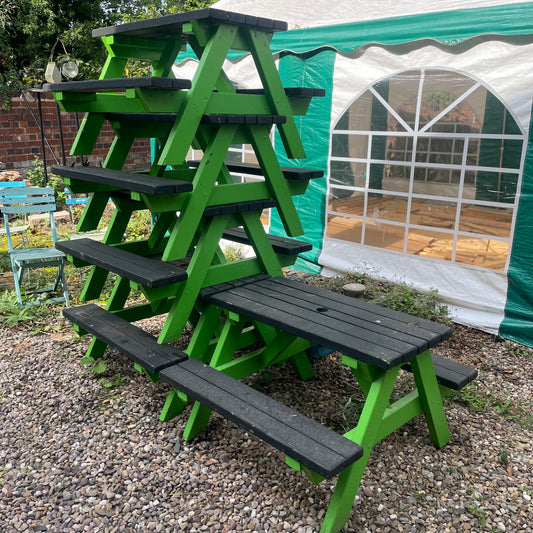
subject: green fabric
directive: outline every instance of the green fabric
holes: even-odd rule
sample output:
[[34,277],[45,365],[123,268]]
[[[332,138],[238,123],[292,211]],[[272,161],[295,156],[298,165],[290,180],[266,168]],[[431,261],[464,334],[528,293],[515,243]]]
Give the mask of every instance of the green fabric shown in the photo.
[[[473,37],[487,34],[508,36],[533,34],[533,1],[527,3],[465,9],[389,18],[335,25],[293,30],[274,34],[271,44],[271,48],[274,54],[284,51],[291,51],[295,53],[305,53],[327,48],[349,53],[362,46],[372,43],[387,45],[401,44],[421,39],[432,39],[451,46]],[[189,46],[179,57],[179,61],[195,56]],[[243,53],[235,52],[227,57],[233,60],[237,59]]]
[[[501,173],[501,175],[496,171],[478,171],[476,181],[476,200],[514,203],[515,199],[518,174],[512,173]],[[483,167],[489,167],[516,168],[521,157],[522,147],[522,142],[518,140],[482,139],[480,144],[479,165]],[[504,105],[494,94],[487,92],[486,103],[482,133],[487,134],[521,134],[520,130],[516,122]]]
[[520,195],[520,201],[517,214],[518,223],[515,228],[508,275],[508,289],[504,317],[499,330],[500,335],[506,338],[533,347],[533,254],[531,250],[531,229],[533,225],[533,210],[531,206],[533,199],[533,118],[530,124],[528,145]]
[[[387,110],[375,96],[372,100],[371,121],[373,130],[380,131],[388,131],[388,114]],[[371,155],[371,159],[378,160],[385,160],[387,144],[387,136],[376,136],[372,138]],[[369,188],[381,190],[385,166],[384,164],[373,164],[370,166],[369,181]],[[388,101],[389,95],[389,80],[384,80],[374,85],[376,92],[382,97],[384,101]],[[376,193],[372,193],[374,196]]]
[[[289,166],[319,169],[324,171],[324,178],[310,180],[305,195],[295,196],[293,198],[304,229],[304,236],[297,238],[313,243],[313,250],[300,255],[307,261],[299,262],[299,268],[307,270],[315,269],[321,249],[325,225],[326,195],[327,183],[326,179],[329,148],[329,136],[333,70],[335,61],[335,52],[329,50],[310,56],[300,56],[286,55],[281,58],[279,66],[280,76],[284,86],[309,87],[322,88],[326,90],[326,96],[313,98],[306,116],[296,116],[295,118],[307,157],[301,160],[295,160],[287,158],[281,139],[276,131],[275,147],[281,166]],[[272,212],[270,233],[277,235],[286,235],[275,208]],[[315,264],[310,266],[307,262]]]

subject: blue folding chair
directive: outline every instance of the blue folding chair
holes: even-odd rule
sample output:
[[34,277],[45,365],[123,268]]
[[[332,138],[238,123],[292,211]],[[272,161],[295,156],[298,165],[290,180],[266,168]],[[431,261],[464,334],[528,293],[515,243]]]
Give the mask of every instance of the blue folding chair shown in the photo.
[[[12,237],[14,233],[20,234],[23,243],[26,244],[26,233],[30,227],[26,224],[21,225],[12,225],[10,229],[11,235]],[[0,189],[8,188],[23,187],[26,185],[24,181],[14,181],[12,182],[0,182]],[[0,227],[0,235],[6,235],[7,231],[5,227]],[[1,202],[0,204],[0,211],[1,209]],[[5,253],[1,256],[4,257]]]
[[[66,306],[70,306],[64,271],[65,258],[64,254],[53,247],[30,248],[26,242],[26,247],[20,247],[16,249],[13,245],[10,226],[9,216],[19,214],[49,214],[51,232],[54,245],[57,241],[57,236],[54,215],[56,209],[54,193],[52,187],[29,187],[24,189],[16,188],[10,188],[0,189],[0,203],[4,217],[8,247],[14,278],[15,288],[19,305],[21,306],[39,302],[35,300],[23,303],[22,295],[39,294],[56,291],[61,281],[63,296],[49,299],[50,302],[65,302]],[[21,287],[24,271],[47,267],[56,267],[57,271],[54,281],[51,286],[44,288],[36,288],[27,290],[23,292]]]

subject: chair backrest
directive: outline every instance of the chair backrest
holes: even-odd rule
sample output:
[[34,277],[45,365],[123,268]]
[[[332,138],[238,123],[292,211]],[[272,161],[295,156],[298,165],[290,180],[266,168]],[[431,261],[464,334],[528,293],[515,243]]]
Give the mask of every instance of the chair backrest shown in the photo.
[[0,204],[4,217],[9,249],[13,249],[9,227],[9,214],[36,214],[49,213],[53,242],[57,242],[57,236],[55,223],[55,219],[53,213],[56,209],[54,190],[50,187],[28,187],[23,189],[16,187],[0,189]]
[[25,185],[26,185],[24,181],[15,181],[11,182],[0,182],[0,189],[6,188],[25,187]]

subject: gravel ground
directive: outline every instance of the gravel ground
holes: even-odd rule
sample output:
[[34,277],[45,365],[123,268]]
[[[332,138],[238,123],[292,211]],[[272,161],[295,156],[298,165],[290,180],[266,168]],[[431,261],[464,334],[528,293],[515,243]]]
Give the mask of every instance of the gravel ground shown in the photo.
[[[120,377],[118,385],[107,389],[79,364],[89,339],[78,339],[60,317],[50,315],[47,326],[11,328],[1,327],[0,336],[0,532],[23,531],[179,531],[188,532],[247,531],[318,532],[334,483],[311,484],[303,475],[287,468],[274,450],[217,415],[213,416],[207,431],[190,443],[180,441],[187,413],[165,424],[158,419],[169,386],[149,381],[113,350],[106,355],[108,378]],[[454,338],[438,348],[441,354],[477,366],[481,375],[461,401],[447,401],[446,409],[453,439],[440,451],[431,445],[423,419],[419,417],[375,447],[345,532],[533,532],[533,422],[533,352],[510,342],[496,342],[488,335],[457,326]],[[315,362],[316,378],[304,383],[298,380],[289,367],[266,371],[249,379],[265,392],[340,431],[352,406],[357,405],[358,390],[348,371],[340,363],[337,353]],[[161,325],[157,318],[143,323],[144,328],[155,333]]]

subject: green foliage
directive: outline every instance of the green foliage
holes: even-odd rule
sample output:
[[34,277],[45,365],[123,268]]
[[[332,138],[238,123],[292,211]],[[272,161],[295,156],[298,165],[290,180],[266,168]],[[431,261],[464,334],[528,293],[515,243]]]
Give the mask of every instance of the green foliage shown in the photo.
[[[44,71],[54,49],[54,53],[52,58],[59,66],[67,60],[75,61],[78,65],[79,71],[77,79],[93,79],[98,77],[105,59],[106,51],[100,40],[93,39],[91,34],[93,29],[118,23],[161,16],[184,11],[206,7],[211,4],[213,0],[170,0],[158,2],[151,0],[105,0],[101,2],[90,0],[0,0],[0,108],[9,109],[11,105],[10,92],[18,89],[41,85],[44,81]],[[133,69],[136,74],[142,66],[138,66]]]
[[120,387],[123,383],[123,377],[119,375],[112,378],[105,376],[107,370],[107,366],[105,361],[101,359],[95,360],[85,355],[80,361],[81,364],[86,366],[93,365],[85,371],[85,374],[91,374],[98,379],[99,384],[105,389],[110,389]]
[[64,191],[65,185],[63,181],[56,175],[52,174],[48,174],[48,182],[47,184],[43,162],[37,157],[34,158],[34,166],[28,171],[26,176],[34,187],[44,187],[49,186],[53,188],[55,193],[56,203],[59,206],[64,205],[66,200],[66,195]]
[[14,327],[18,325],[22,322],[34,321],[38,319],[42,319],[49,315],[50,313],[49,305],[45,303],[38,305],[33,305],[19,306],[15,290],[13,291],[6,290],[0,293],[0,324],[10,327]]

